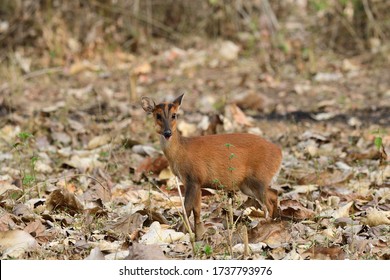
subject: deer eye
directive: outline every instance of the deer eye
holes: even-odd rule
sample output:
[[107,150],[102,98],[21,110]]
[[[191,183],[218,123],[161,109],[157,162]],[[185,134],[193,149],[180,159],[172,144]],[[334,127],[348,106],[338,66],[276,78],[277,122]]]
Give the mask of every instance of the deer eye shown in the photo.
[[156,118],[157,120],[161,120],[162,118],[161,114],[156,114]]
[[174,113],[173,115],[172,113],[172,119],[176,119],[177,117],[178,116]]

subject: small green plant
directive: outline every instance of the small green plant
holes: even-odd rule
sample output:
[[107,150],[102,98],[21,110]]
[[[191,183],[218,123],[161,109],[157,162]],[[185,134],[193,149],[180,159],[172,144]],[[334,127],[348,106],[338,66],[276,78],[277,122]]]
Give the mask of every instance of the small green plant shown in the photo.
[[13,148],[20,162],[19,167],[23,187],[31,187],[36,181],[36,176],[35,169],[36,163],[40,157],[31,152],[31,142],[34,137],[31,133],[27,132],[20,132],[17,136],[17,141],[13,144]]
[[220,180],[216,178],[217,179],[213,179],[212,184],[218,188],[216,189],[224,189],[225,187],[221,182]]
[[382,146],[382,137],[380,136],[376,136],[374,140],[374,143],[377,149],[378,149],[379,151]]
[[375,136],[374,139],[374,144],[376,148],[380,151],[383,149],[383,136],[386,135],[386,131],[382,129],[378,129],[376,130],[375,130],[371,133]]
[[26,132],[21,132],[18,134],[18,138],[25,144],[28,139],[33,137],[34,136],[30,133]]
[[206,244],[203,249],[203,251],[206,255],[207,257],[211,256],[213,252],[213,248],[208,244]]

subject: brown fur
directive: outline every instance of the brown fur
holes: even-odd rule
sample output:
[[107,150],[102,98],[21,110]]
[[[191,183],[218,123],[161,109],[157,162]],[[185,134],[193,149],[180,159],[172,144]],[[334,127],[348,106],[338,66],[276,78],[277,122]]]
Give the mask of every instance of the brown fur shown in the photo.
[[[157,105],[149,98],[144,97],[141,102],[145,111],[153,114],[157,131],[160,135],[160,141],[162,149],[174,174],[179,177],[186,187],[185,200],[185,207],[188,217],[193,211],[195,223],[195,233],[198,239],[203,235],[203,226],[200,219],[201,197],[201,187],[220,188],[230,191],[240,190],[245,194],[256,199],[261,205],[265,206],[265,210],[271,217],[275,217],[277,212],[277,192],[270,188],[272,180],[281,167],[282,155],[280,148],[264,139],[255,135],[242,133],[213,135],[186,138],[181,136],[176,129],[176,114],[181,103],[182,95],[172,103],[162,103]],[[164,137],[166,131],[172,131],[171,137]]]

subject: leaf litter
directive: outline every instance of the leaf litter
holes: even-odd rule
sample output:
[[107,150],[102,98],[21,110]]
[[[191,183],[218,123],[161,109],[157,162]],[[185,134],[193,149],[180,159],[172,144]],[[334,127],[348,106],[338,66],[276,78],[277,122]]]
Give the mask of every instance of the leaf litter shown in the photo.
[[[152,55],[142,54],[131,56],[120,53],[76,61],[63,69],[65,74],[51,77],[56,83],[50,83],[44,78],[29,79],[22,84],[23,91],[12,99],[13,110],[0,114],[0,236],[1,258],[62,259],[181,259],[189,258],[210,259],[390,259],[390,207],[389,126],[371,116],[368,109],[379,105],[375,101],[389,85],[382,72],[364,68],[364,64],[360,64],[353,80],[339,70],[329,73],[329,65],[323,61],[313,79],[296,75],[293,80],[287,77],[278,78],[268,74],[258,75],[258,66],[242,55],[242,47],[228,40],[190,49],[168,46]],[[177,94],[177,89],[185,87],[187,92],[178,128],[187,136],[215,133],[248,132],[261,135],[282,146],[284,157],[283,167],[275,187],[279,192],[280,221],[265,221],[261,210],[256,206],[243,206],[247,198],[243,194],[235,193],[233,223],[229,223],[229,197],[221,190],[204,190],[202,202],[203,219],[207,228],[204,238],[193,249],[188,233],[180,232],[176,227],[181,221],[180,199],[168,164],[161,152],[151,119],[146,116],[137,101],[128,96],[129,80],[135,82],[136,98],[152,93],[156,100],[169,100]],[[29,61],[20,55],[17,62],[24,72],[31,71]],[[390,106],[388,100],[381,98],[382,106]],[[343,68],[354,68],[345,61]],[[237,230],[246,225],[247,233]],[[40,92],[50,92],[44,99]],[[377,95],[367,98],[368,91]],[[377,146],[379,136],[383,141]]]

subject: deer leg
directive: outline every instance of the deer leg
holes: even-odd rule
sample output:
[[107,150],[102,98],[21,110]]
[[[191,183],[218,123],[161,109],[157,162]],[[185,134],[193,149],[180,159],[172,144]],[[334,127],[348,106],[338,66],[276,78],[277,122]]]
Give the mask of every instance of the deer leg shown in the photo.
[[193,212],[194,214],[195,232],[196,240],[200,240],[202,237],[205,231],[204,226],[201,220],[201,188],[199,187],[193,188],[196,189],[194,204]]
[[270,186],[266,189],[265,194],[265,203],[266,207],[268,210],[271,218],[276,218],[279,216],[278,207],[278,195],[277,191],[271,188],[271,186]]
[[246,179],[243,186],[240,190],[244,192],[243,193],[256,199],[259,204],[261,205],[262,209],[265,213],[265,218],[268,219],[269,217],[274,218],[277,212],[277,198],[278,200],[277,192],[270,187],[269,185],[258,179],[254,177]]

